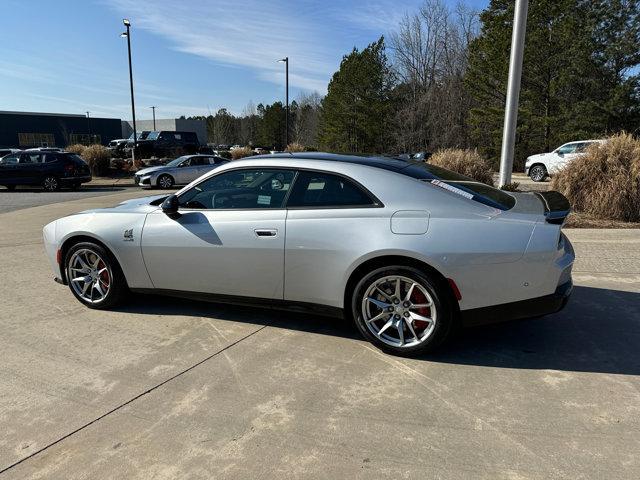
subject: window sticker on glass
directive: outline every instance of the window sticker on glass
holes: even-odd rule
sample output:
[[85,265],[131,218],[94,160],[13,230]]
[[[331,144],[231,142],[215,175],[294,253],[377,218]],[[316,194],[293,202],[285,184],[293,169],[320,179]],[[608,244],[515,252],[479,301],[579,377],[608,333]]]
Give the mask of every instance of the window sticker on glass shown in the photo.
[[257,204],[262,205],[270,205],[271,201],[271,196],[265,195],[259,195],[257,200]]
[[436,179],[431,180],[431,182],[434,185],[438,186],[451,192],[462,196],[469,199],[473,199],[474,195],[470,193],[463,190],[441,181]]

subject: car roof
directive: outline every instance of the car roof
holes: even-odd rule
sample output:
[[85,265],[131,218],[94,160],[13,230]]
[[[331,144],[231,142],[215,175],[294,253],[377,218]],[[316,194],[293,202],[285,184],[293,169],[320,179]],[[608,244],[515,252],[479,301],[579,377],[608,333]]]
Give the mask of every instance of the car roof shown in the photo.
[[410,168],[417,163],[422,162],[412,162],[390,156],[381,156],[342,154],[319,152],[302,152],[298,153],[282,153],[252,156],[244,158],[247,160],[252,159],[280,159],[309,160],[330,161],[354,164],[378,168],[399,173]]

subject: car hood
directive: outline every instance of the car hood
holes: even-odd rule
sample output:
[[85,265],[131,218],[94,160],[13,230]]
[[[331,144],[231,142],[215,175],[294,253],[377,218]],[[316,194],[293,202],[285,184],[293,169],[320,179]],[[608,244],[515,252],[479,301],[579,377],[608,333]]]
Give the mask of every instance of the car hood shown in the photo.
[[166,198],[168,194],[162,194],[160,195],[156,195],[131,199],[122,202],[113,207],[110,207],[98,209],[92,209],[79,212],[75,215],[82,214],[122,213],[148,213],[158,209],[162,199]]
[[156,166],[152,167],[148,167],[140,170],[135,174],[139,176],[144,176],[152,173],[164,170],[168,170],[172,168],[173,167],[161,166]]
[[531,160],[539,159],[543,157],[550,155],[550,153],[541,153],[539,154],[535,154],[528,157],[527,158],[528,161]]

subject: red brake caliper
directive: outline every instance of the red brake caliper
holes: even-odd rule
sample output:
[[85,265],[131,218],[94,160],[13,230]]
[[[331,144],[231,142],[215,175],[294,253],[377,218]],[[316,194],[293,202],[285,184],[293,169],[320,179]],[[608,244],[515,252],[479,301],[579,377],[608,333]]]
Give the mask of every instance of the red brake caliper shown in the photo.
[[105,265],[103,261],[100,261],[98,265],[98,269],[100,270],[104,269],[105,270],[100,273],[100,277],[102,281],[106,286],[108,289],[109,285],[109,275]]
[[[423,304],[428,303],[427,299],[423,293],[418,289],[414,288],[410,301],[414,304]],[[413,320],[414,329],[417,331],[421,331],[425,330],[428,326],[428,322],[420,320]],[[430,307],[420,307],[422,308],[414,309],[415,313],[425,317],[430,317],[431,313],[430,311]]]

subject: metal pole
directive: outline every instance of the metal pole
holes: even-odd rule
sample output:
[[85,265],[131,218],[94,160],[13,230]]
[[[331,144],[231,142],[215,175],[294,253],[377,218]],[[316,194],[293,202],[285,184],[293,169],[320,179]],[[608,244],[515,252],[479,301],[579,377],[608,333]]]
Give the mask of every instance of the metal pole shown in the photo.
[[135,166],[135,151],[137,147],[137,139],[136,122],[135,111],[134,92],[132,70],[131,50],[130,33],[130,25],[126,23],[127,35],[128,56],[129,70],[130,81],[131,103],[132,110],[133,130],[133,140],[134,144],[132,152],[132,161]]
[[156,124],[155,109],[158,107],[154,106],[151,106],[153,117],[153,130],[156,131]]
[[86,111],[87,117],[87,125],[89,142],[91,142],[91,136],[90,119],[90,112],[88,111]]
[[522,67],[528,5],[528,0],[516,0],[515,7],[510,59],[506,102],[500,165],[499,186],[503,186],[510,183],[513,168],[515,140]]
[[286,132],[285,136],[286,142],[285,149],[289,144],[289,61],[288,57],[285,57],[286,71]]

